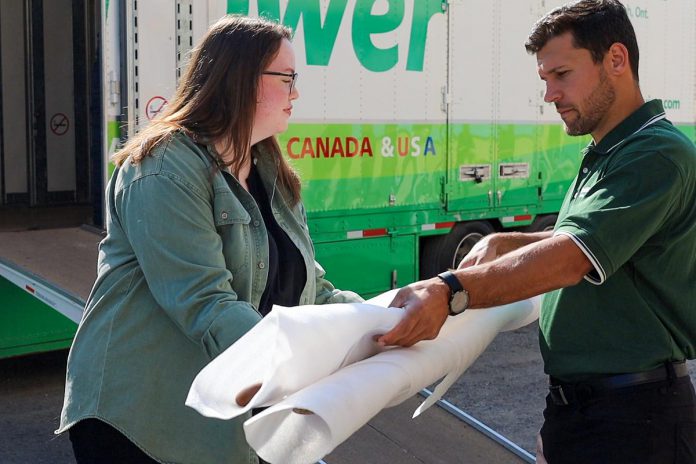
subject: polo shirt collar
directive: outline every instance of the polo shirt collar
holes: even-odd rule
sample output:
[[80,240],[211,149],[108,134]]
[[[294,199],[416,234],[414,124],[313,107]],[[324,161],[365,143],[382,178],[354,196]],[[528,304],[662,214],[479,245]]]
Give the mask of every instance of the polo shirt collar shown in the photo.
[[665,112],[661,100],[654,99],[645,103],[639,108],[620,123],[603,138],[597,146],[592,140],[585,150],[600,154],[608,154],[613,150],[621,145],[627,138],[646,127],[660,120],[665,118]]

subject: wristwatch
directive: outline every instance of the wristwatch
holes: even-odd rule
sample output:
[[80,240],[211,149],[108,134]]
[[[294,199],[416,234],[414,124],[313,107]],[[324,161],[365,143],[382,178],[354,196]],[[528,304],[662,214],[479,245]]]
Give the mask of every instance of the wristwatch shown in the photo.
[[446,271],[437,275],[443,281],[450,287],[449,313],[451,315],[456,315],[460,314],[466,310],[469,304],[469,294],[463,287],[455,275],[451,271]]

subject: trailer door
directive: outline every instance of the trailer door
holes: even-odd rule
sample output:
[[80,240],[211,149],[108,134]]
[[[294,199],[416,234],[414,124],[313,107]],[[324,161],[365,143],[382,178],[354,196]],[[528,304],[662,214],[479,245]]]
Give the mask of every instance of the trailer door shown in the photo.
[[531,217],[527,213],[534,212],[541,199],[541,187],[543,175],[539,167],[537,144],[539,138],[538,121],[543,101],[542,84],[536,71],[536,59],[525,51],[524,44],[532,26],[540,16],[538,2],[534,1],[505,2],[498,0],[494,30],[496,44],[493,83],[493,97],[495,104],[494,134],[495,138],[495,184],[494,204],[501,212],[503,224],[514,222],[514,217]]
[[89,187],[88,87],[90,76],[88,67],[86,31],[86,9],[84,0],[1,0],[0,5],[0,40],[2,104],[0,110],[2,144],[0,146],[0,206],[7,205],[41,206],[59,204],[73,204],[89,201]]
[[449,3],[449,69],[448,81],[449,101],[448,110],[449,136],[447,194],[447,209],[451,211],[462,210],[486,210],[493,207],[493,197],[495,189],[495,168],[493,164],[495,147],[492,143],[494,134],[493,120],[497,111],[493,99],[495,82],[493,78],[497,36],[492,32],[495,19],[494,7],[487,2],[478,3],[462,0],[454,0]]
[[537,135],[535,126],[539,111],[538,77],[535,72],[534,59],[526,54],[524,47],[527,32],[537,18],[539,8],[536,1],[510,2],[495,0],[488,2],[474,2],[463,0],[455,0],[450,3],[450,37],[449,96],[450,151],[447,208],[451,210],[499,210],[505,215],[536,205],[539,201],[539,186],[541,181],[536,164],[535,143]]
[[185,67],[191,50],[204,34],[210,24],[225,13],[224,3],[189,0],[124,0],[121,4],[122,16],[125,20],[121,32],[121,49],[125,51],[125,61],[122,70],[121,80],[125,85],[122,91],[122,106],[128,121],[126,137],[135,132],[160,115],[174,94],[179,78]]

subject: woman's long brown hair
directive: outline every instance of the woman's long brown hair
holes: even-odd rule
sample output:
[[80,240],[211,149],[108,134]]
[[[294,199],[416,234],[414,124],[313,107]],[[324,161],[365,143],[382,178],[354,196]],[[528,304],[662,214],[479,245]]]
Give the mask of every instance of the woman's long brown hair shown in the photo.
[[[234,153],[233,159],[218,163],[228,166],[234,174],[251,159],[250,145],[257,100],[258,88],[261,75],[277,54],[283,39],[291,39],[291,30],[285,26],[263,19],[231,15],[221,19],[211,27],[199,45],[194,49],[188,66],[180,81],[176,93],[161,115],[141,131],[129,139],[125,146],[113,156],[114,165],[121,166],[127,159],[132,163],[137,163],[147,156],[155,146],[171,137],[175,131],[182,130],[201,140],[222,143],[226,152]],[[276,159],[280,183],[290,195],[291,204],[296,204],[300,197],[300,179],[283,157],[275,137],[270,137],[260,142]]]

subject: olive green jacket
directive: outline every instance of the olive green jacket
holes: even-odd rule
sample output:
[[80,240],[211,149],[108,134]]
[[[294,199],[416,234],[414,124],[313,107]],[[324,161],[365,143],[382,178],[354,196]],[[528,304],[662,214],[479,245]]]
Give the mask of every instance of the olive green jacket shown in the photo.
[[[97,280],[90,295],[68,359],[64,406],[58,434],[84,418],[98,418],[112,425],[158,461],[176,463],[256,463],[257,458],[244,439],[242,424],[246,417],[228,421],[206,418],[183,404],[196,373],[261,320],[257,308],[267,280],[269,256],[267,234],[260,211],[251,195],[229,173],[216,169],[211,149],[178,132],[137,165],[127,162],[115,172],[107,188],[106,209],[107,235],[100,245]],[[299,304],[315,304],[362,301],[355,293],[337,291],[324,277],[324,270],[316,263],[302,203],[290,207],[277,183],[277,170],[270,154],[254,150],[255,161],[270,197],[275,219],[299,249],[305,261],[307,279]]]

